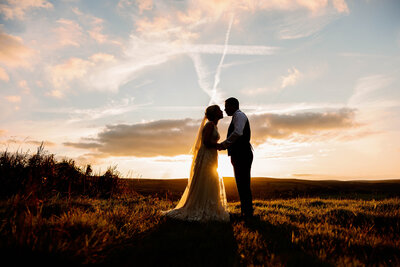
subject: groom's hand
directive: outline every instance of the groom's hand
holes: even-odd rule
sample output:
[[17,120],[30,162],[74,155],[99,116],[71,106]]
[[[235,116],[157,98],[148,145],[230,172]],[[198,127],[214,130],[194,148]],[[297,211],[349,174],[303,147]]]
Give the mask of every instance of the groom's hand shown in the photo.
[[217,146],[217,150],[224,150],[225,148],[223,144],[222,143],[218,143]]

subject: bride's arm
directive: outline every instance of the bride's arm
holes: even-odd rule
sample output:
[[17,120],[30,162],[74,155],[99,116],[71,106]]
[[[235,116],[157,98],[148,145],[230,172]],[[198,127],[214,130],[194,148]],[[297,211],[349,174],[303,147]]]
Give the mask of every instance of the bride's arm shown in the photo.
[[217,143],[212,141],[212,136],[214,128],[213,124],[211,123],[207,123],[204,127],[202,134],[203,142],[206,147],[212,148],[216,148]]

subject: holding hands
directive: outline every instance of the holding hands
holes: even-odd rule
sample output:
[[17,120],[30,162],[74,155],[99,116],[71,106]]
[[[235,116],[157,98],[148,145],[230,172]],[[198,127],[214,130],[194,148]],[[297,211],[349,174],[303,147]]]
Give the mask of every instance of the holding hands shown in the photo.
[[217,143],[216,146],[217,150],[221,151],[219,150],[225,150],[226,149],[224,145],[221,143]]

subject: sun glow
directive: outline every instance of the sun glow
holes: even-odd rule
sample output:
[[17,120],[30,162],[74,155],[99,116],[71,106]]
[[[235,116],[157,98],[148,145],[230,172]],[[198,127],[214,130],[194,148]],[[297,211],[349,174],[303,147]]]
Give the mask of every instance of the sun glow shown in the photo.
[[232,164],[230,162],[230,158],[226,155],[219,155],[218,163],[218,167],[217,169],[219,176],[224,177],[232,177],[234,176]]

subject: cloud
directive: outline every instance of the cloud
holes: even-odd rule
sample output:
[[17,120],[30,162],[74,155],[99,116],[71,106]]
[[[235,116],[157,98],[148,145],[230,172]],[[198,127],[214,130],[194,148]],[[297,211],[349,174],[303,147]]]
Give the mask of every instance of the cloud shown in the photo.
[[142,12],[146,10],[151,10],[153,7],[153,1],[151,0],[139,0],[137,1],[138,5],[138,6],[140,13],[144,13]]
[[329,24],[340,17],[341,14],[331,10],[329,10],[324,13],[319,13],[312,15],[300,14],[295,12],[286,14],[287,15],[282,18],[282,22],[277,26],[278,31],[277,34],[280,39],[286,40],[304,38],[315,34],[319,32]]
[[102,33],[103,27],[101,26],[95,26],[92,30],[88,31],[90,36],[91,37],[95,40],[100,43],[102,43],[106,42],[108,37],[104,34]]
[[348,129],[359,126],[359,125],[355,120],[355,110],[346,108],[345,108],[334,111],[322,112],[305,112],[290,114],[277,114],[271,113],[252,115],[250,118],[252,129],[254,143],[259,144],[265,142],[268,138],[289,139],[298,134],[311,136],[315,135],[319,135],[325,131]]
[[299,80],[305,78],[307,75],[309,79],[318,75],[317,73],[313,71],[309,71],[308,73],[303,73],[294,67],[293,67],[289,69],[288,70],[288,75],[279,77],[278,79],[271,84],[270,85],[251,88],[245,88],[240,91],[243,95],[252,96],[253,96],[272,93],[277,92],[289,86],[292,86],[296,84]]
[[90,61],[74,57],[69,59],[65,62],[54,66],[51,69],[51,75],[52,81],[54,86],[58,88],[68,88],[69,84],[72,80],[77,79],[84,77],[87,73],[89,67],[93,66],[93,63]]
[[275,88],[259,87],[257,88],[246,88],[240,91],[243,95],[251,96],[255,96],[265,94],[269,92],[277,91],[276,90]]
[[15,144],[26,144],[30,145],[39,146],[43,143],[43,145],[46,147],[50,147],[55,146],[57,145],[53,142],[45,140],[42,141],[34,140],[28,138],[22,139],[20,139],[13,137],[9,139],[4,141],[1,141],[0,144],[4,145]]
[[106,126],[104,130],[98,134],[97,138],[93,139],[92,142],[80,142],[76,143],[70,142],[64,143],[64,145],[79,148],[90,149],[94,149],[99,152],[113,156],[131,156],[144,157],[167,156],[173,156],[183,154],[188,154],[195,137],[195,133],[198,129],[200,121],[189,119],[184,119],[180,120],[162,120],[145,123],[129,125],[122,124]]
[[138,106],[133,103],[134,98],[126,98],[119,101],[112,101],[105,106],[89,109],[75,109],[69,112],[71,119],[67,121],[70,123],[74,122],[94,120],[102,118],[111,116],[115,116],[129,112],[135,110]]
[[[187,54],[193,59],[200,87],[211,97],[214,93],[212,84],[218,86],[218,80],[220,68],[218,68],[216,77],[209,77],[208,73],[214,73],[215,69],[208,69],[201,58],[201,54],[236,55],[271,55],[277,52],[280,48],[268,46],[224,44],[193,44],[204,35],[211,23],[216,22],[222,15],[230,20],[226,26],[231,25],[233,31],[242,13],[246,14],[268,10],[278,10],[291,11],[300,9],[315,13],[325,9],[334,9],[340,13],[342,9],[336,8],[328,1],[306,1],[302,0],[272,1],[260,1],[246,0],[233,1],[222,0],[189,1],[183,5],[178,4],[167,6],[163,3],[150,1],[135,1],[121,0],[118,4],[119,10],[129,12],[134,20],[134,28],[130,36],[130,40],[120,57],[106,67],[92,69],[87,62],[75,62],[77,66],[82,72],[64,78],[58,79],[59,73],[54,80],[54,86],[71,87],[70,83],[79,79],[84,85],[93,89],[116,91],[123,85],[136,78],[139,72],[164,63],[178,55]],[[103,20],[82,12],[76,8],[72,11],[77,15],[81,25],[90,25],[88,32],[92,39],[104,44],[108,38],[103,32]],[[65,29],[60,31],[64,37],[59,39],[66,45],[80,46],[82,30],[78,24],[67,20],[63,19],[58,21]],[[76,38],[67,37],[76,34]],[[232,14],[236,15],[232,21]],[[334,4],[339,7],[341,3]],[[147,11],[151,10],[151,15]]]
[[61,90],[70,88],[70,84],[75,81],[82,79],[88,75],[89,71],[94,71],[98,67],[105,63],[114,61],[114,56],[109,54],[102,53],[92,54],[88,59],[84,59],[73,57],[60,64],[50,67],[48,71],[50,76],[51,81],[56,88],[56,89],[51,91],[48,95],[58,97],[62,97],[63,93]]
[[30,65],[29,61],[34,54],[34,51],[23,44],[23,39],[17,36],[10,35],[2,31],[0,26],[0,61],[7,66],[12,67],[26,67]]
[[23,89],[23,93],[28,94],[29,94],[31,89],[30,88],[28,85],[26,80],[21,80],[18,82],[18,86]]
[[172,27],[173,25],[171,19],[168,17],[157,17],[152,20],[152,21],[147,18],[142,19],[136,21],[136,31],[138,32],[150,34],[154,34],[154,32],[161,32],[166,30]]
[[110,62],[115,60],[115,59],[114,55],[103,53],[96,53],[89,57],[90,60],[95,63],[102,62]]
[[283,76],[282,79],[282,81],[281,88],[285,88],[285,87],[294,85],[300,78],[301,77],[301,73],[294,67],[290,68],[292,69],[288,69],[289,74],[287,76]]
[[207,94],[212,95],[211,91],[214,77],[208,76],[215,70],[209,70],[203,62],[201,58],[201,54],[223,54],[225,50],[225,55],[271,55],[276,53],[280,49],[277,47],[263,46],[230,45],[200,44],[181,44],[180,42],[168,41],[168,39],[162,42],[156,42],[150,41],[137,35],[131,35],[129,49],[125,51],[125,58],[121,59],[116,59],[114,63],[105,68],[91,74],[89,78],[88,86],[100,90],[106,90],[117,91],[120,86],[135,78],[138,72],[142,71],[152,66],[159,65],[166,62],[172,58],[179,55],[186,54],[192,58],[196,72],[198,76],[199,85]]
[[84,13],[77,8],[73,8],[72,11],[77,15],[77,19],[81,24],[85,30],[80,29],[80,30],[85,31],[87,32],[90,38],[101,44],[109,43],[113,44],[122,45],[119,41],[114,38],[109,38],[109,36],[103,32],[104,30],[104,19],[95,16],[91,14],[88,14]]
[[397,106],[399,103],[391,98],[388,99],[386,95],[382,94],[382,90],[393,84],[398,74],[397,72],[395,75],[385,74],[379,74],[367,76],[361,78],[357,80],[353,95],[348,99],[348,105],[360,107],[370,107],[374,105]]
[[11,96],[6,96],[4,97],[8,102],[13,103],[20,103],[21,101],[21,96],[15,95],[9,95]]
[[341,13],[349,13],[349,9],[346,2],[344,1],[346,0],[333,0],[333,4],[336,10]]
[[314,15],[324,13],[327,9],[331,9],[332,5],[335,11],[341,13],[348,13],[349,11],[347,4],[344,0],[334,0],[330,1],[326,0],[284,0],[286,1],[278,0],[267,1],[251,0],[240,0],[236,1],[224,0],[209,0],[197,1],[193,0],[189,2],[192,9],[199,9],[210,16],[219,17],[225,12],[228,13],[253,12],[267,10],[274,10],[291,11],[301,9],[307,10]]
[[53,89],[55,90],[52,90],[48,92],[47,91],[45,95],[48,96],[59,99],[61,99],[66,95],[60,90],[59,90]]
[[120,0],[117,6],[118,6],[119,9],[125,9],[128,7],[136,6],[138,9],[140,14],[141,14],[145,11],[151,10],[153,7],[153,1],[151,0],[138,0],[134,1],[128,0]]
[[5,69],[0,67],[0,80],[2,80],[8,82],[10,79],[8,74]]
[[53,8],[53,5],[49,2],[45,0],[4,0],[0,5],[0,14],[4,14],[3,15],[6,20],[13,19],[23,20],[25,17],[25,13],[30,10],[36,8],[43,8],[48,9]]
[[58,41],[59,45],[64,46],[74,46],[79,47],[83,39],[83,35],[81,26],[75,21],[70,20],[66,19],[60,19],[56,21],[58,22],[59,27],[55,28],[54,31],[58,37]]
[[[184,154],[188,154],[193,143],[200,121],[187,118],[189,119],[171,120],[161,120],[144,123],[128,125],[128,124],[109,125],[94,138],[84,138],[79,142],[67,142],[63,144],[66,146],[90,150],[98,153],[102,153],[109,156],[130,156],[141,157],[174,156]],[[307,112],[291,114],[276,114],[270,113],[249,115],[249,119],[252,127],[252,143],[256,146],[262,144],[269,138],[276,139],[292,139],[297,138],[297,142],[308,142],[315,136],[323,138],[325,133],[328,140],[332,138],[341,131],[348,129],[356,128],[358,125],[355,120],[355,111],[350,109],[343,108],[338,110],[323,112]],[[227,128],[227,122],[222,122],[219,128]]]

